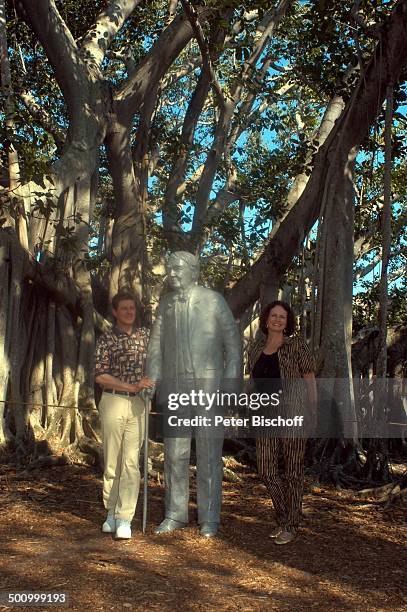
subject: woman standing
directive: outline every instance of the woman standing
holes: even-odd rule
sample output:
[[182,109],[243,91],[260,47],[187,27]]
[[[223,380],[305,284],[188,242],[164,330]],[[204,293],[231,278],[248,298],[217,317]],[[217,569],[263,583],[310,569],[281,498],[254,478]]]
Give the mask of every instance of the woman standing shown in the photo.
[[[291,308],[283,301],[274,301],[265,307],[260,316],[260,328],[263,334],[252,346],[249,351],[249,367],[252,379],[260,391],[274,392],[283,388],[283,405],[289,416],[296,415],[304,415],[306,424],[314,423],[316,415],[316,398],[315,365],[314,360],[305,342],[299,337],[294,335],[295,321]],[[304,434],[300,437],[258,437],[256,441],[258,472],[266,485],[274,505],[277,527],[270,535],[277,544],[287,544],[295,538],[300,522],[303,492],[304,470],[304,458],[306,439]],[[305,381],[307,391],[306,398],[302,392],[301,378]],[[309,406],[304,411],[304,400]],[[282,469],[278,471],[280,461]]]

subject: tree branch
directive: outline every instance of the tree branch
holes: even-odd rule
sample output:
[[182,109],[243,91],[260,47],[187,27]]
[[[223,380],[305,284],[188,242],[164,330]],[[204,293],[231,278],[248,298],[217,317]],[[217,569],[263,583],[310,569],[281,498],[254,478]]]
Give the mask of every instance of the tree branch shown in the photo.
[[[214,88],[215,96],[218,100],[220,109],[220,114],[224,115],[227,105],[220,87],[214,87],[214,73],[212,66],[212,62],[216,57],[223,46],[226,32],[224,27],[217,24],[211,29],[209,41],[206,41],[196,11],[183,1],[185,10],[191,22],[201,50],[203,65],[202,72],[184,118],[183,127],[180,142],[180,149],[179,154],[173,166],[169,181],[168,181],[163,212],[163,220],[167,230],[175,240],[180,236],[181,227],[179,221],[181,207],[177,207],[177,197],[178,189],[185,175],[189,155],[193,142],[196,127],[208,96],[210,85]],[[232,11],[228,10],[220,16],[226,21],[230,16]],[[200,190],[203,184],[200,179],[197,198],[199,208]],[[215,49],[211,56],[211,49]]]
[[374,235],[377,231],[377,223],[371,223],[364,233],[359,235],[355,237],[354,244],[354,261],[358,260],[365,256],[372,248],[376,248],[373,243],[373,239]]
[[373,270],[378,264],[381,260],[382,255],[381,252],[381,248],[378,253],[379,254],[376,254],[371,262],[361,269],[354,273],[354,277],[353,278],[355,282],[360,280],[363,278]]
[[201,240],[200,234],[203,228],[207,212],[210,194],[219,164],[226,149],[227,141],[227,135],[234,109],[234,103],[229,98],[226,102],[225,108],[221,109],[215,131],[211,148],[207,156],[197,190],[195,212],[192,227],[192,232],[194,235],[194,242],[197,243]]
[[169,0],[169,6],[168,11],[169,15],[169,19],[173,19],[175,17],[177,10],[178,4],[178,0]]
[[[212,146],[207,158],[197,191],[195,212],[192,229],[195,244],[202,240],[201,232],[206,223],[209,199],[215,175],[223,155],[228,152],[238,137],[240,129],[238,125],[230,131],[230,128],[235,110],[242,97],[245,85],[251,77],[257,63],[260,59],[264,50],[278,23],[290,5],[293,0],[280,0],[279,4],[265,15],[258,27],[258,40],[254,43],[249,60],[245,64],[241,75],[232,89],[231,97],[226,100],[225,105],[221,107],[218,121],[215,130]],[[256,94],[250,93],[245,101],[239,109],[239,116],[245,116],[249,113],[256,98]],[[266,74],[271,60],[267,58],[262,63],[260,71],[260,80]]]
[[168,71],[161,81],[161,91],[165,91],[168,87],[172,87],[176,83],[182,78],[190,74],[201,65],[201,58],[198,56],[195,60],[191,60],[188,64],[178,67],[173,71]]
[[221,87],[216,77],[212,63],[209,47],[204,35],[196,10],[185,0],[181,0],[185,12],[191,24],[202,55],[203,68],[209,75],[211,85],[220,107],[225,108],[225,98]]
[[4,0],[0,0],[0,89],[1,93],[4,97],[4,112],[5,126],[9,133],[8,142],[4,147],[6,151],[8,160],[8,178],[10,194],[10,202],[13,212],[21,245],[28,250],[28,223],[27,218],[28,208],[26,202],[19,192],[21,184],[21,176],[18,152],[15,140],[16,131],[15,116],[15,98],[12,83],[8,51],[6,20],[6,9]]
[[65,133],[53,120],[41,105],[37,102],[32,94],[28,90],[24,90],[17,94],[21,100],[33,119],[46,131],[51,134],[58,149],[61,149],[65,141]]
[[[355,0],[352,7],[350,12],[352,17],[356,24],[360,26],[366,35],[373,38],[380,38],[380,31],[381,27],[377,24],[369,24],[359,13],[360,4],[361,0]],[[358,50],[359,55],[360,50]]]
[[253,47],[249,58],[245,64],[240,78],[238,79],[232,92],[232,96],[236,103],[240,100],[245,83],[255,69],[256,65],[260,58],[277,25],[292,3],[293,0],[280,0],[278,6],[272,9],[265,14],[257,29],[257,40]]
[[[213,227],[216,223],[216,222],[230,204],[239,199],[239,193],[235,191],[237,180],[237,174],[236,169],[232,161],[229,159],[229,169],[225,184],[217,193],[215,198],[208,209],[205,221],[205,226]],[[204,243],[204,237],[201,238],[202,247]],[[210,229],[205,238],[209,238]]]
[[[106,126],[106,117],[110,100],[100,74],[95,74],[95,70],[91,71],[89,64],[81,55],[70,31],[56,8],[55,0],[37,0],[34,8],[31,0],[17,0],[20,12],[42,45],[51,64],[68,109],[69,119],[69,146],[65,147],[62,155],[52,166],[51,173],[56,176],[61,188],[69,187],[80,177],[87,173],[93,174],[92,164],[96,163],[96,157]],[[105,104],[97,103],[102,99]]]
[[135,73],[137,65],[135,61],[130,47],[126,47],[122,53],[113,51],[109,51],[106,53],[106,57],[123,63],[127,71],[128,76],[131,77]]
[[[158,40],[149,52],[140,63],[134,75],[126,81],[118,91],[115,99],[118,116],[127,126],[150,89],[155,88],[175,59],[191,39],[193,35],[193,29],[188,19],[181,14],[175,18],[163,32]],[[203,18],[210,14],[214,10],[204,7],[200,7],[198,14]]]
[[105,56],[107,49],[117,33],[134,10],[141,0],[111,0],[103,11],[99,15],[95,23],[85,35],[81,45],[81,49],[91,56],[96,64],[100,66]]
[[[324,143],[344,108],[344,102],[340,96],[335,95],[330,101],[326,108],[320,125],[312,140],[318,143],[317,150]],[[231,185],[227,182],[225,186],[218,194],[214,202],[208,209],[204,224],[208,224],[213,225],[229,204],[239,198],[239,194],[234,192],[234,183]],[[305,167],[311,165],[312,160],[315,150],[310,148],[304,165],[304,169],[300,174],[296,176],[287,195],[284,215],[289,214],[288,213],[298,200],[304,189],[309,179],[308,174],[305,173]],[[232,144],[248,126],[245,122],[241,129],[232,130],[228,143]],[[274,233],[284,217],[284,216],[273,226]]]
[[164,198],[163,211],[163,225],[164,229],[171,243],[171,236],[182,232],[180,221],[180,209],[177,205],[177,192],[184,178],[187,165],[188,156],[192,145],[196,127],[205,101],[210,87],[210,74],[206,71],[201,74],[189,104],[184,119],[182,131],[178,150],[179,152],[174,161],[168,181]]
[[70,31],[61,16],[53,0],[37,0],[34,8],[32,0],[17,0],[16,6],[25,21],[32,29],[42,45],[55,73],[55,77],[67,103],[71,116],[79,112],[78,95],[78,86],[79,76],[84,72],[79,59],[77,46]]

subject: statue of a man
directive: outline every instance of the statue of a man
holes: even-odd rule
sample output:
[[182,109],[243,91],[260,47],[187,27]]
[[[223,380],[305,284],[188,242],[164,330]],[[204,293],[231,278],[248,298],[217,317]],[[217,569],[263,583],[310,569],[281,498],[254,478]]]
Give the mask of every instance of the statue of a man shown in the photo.
[[[167,278],[171,291],[161,299],[150,338],[147,360],[147,376],[158,382],[159,390],[165,389],[164,395],[168,397],[169,393],[188,393],[204,388],[205,393],[221,391],[223,381],[239,380],[242,369],[241,343],[239,331],[230,310],[223,297],[217,292],[197,285],[199,262],[197,257],[187,252],[179,251],[171,254],[166,261]],[[199,427],[195,432],[196,443],[198,520],[201,534],[206,537],[216,536],[220,519],[221,491],[223,472],[222,455],[223,435],[215,435],[212,428]],[[155,533],[164,533],[185,527],[188,522],[190,436],[181,437],[176,435],[164,437],[165,509],[165,520],[156,528]],[[208,414],[202,406],[195,408],[192,401],[190,406],[184,406],[174,414],[196,416],[198,412]]]

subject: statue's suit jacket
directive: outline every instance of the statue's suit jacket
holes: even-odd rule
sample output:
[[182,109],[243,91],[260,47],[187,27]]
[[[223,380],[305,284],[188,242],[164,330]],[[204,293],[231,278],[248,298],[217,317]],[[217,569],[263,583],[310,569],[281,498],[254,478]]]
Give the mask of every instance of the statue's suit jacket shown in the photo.
[[[219,385],[222,379],[240,379],[242,367],[241,344],[240,335],[232,314],[224,298],[218,292],[199,286],[195,286],[190,290],[187,300],[187,323],[188,343],[193,369],[193,375],[196,381],[204,379],[211,380],[215,385]],[[155,321],[151,332],[148,350],[146,373],[152,380],[176,380],[180,373],[177,370],[177,361],[175,353],[177,331],[175,324],[175,291],[163,297],[158,307]]]

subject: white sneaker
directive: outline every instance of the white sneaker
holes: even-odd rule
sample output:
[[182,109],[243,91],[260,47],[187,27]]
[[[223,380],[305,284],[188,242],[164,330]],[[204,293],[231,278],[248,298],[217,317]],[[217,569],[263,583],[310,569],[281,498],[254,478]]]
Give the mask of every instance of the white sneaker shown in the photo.
[[115,535],[116,539],[127,539],[131,538],[131,525],[130,521],[126,521],[121,519],[117,519],[116,524],[116,533]]
[[102,526],[102,532],[105,533],[115,533],[116,529],[116,520],[114,514],[114,512],[109,511],[105,521]]

